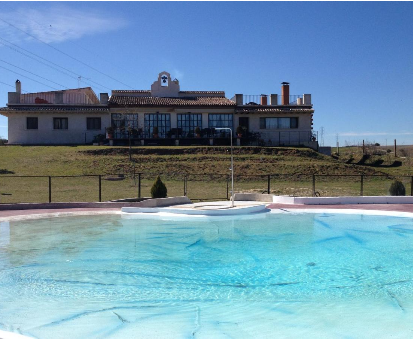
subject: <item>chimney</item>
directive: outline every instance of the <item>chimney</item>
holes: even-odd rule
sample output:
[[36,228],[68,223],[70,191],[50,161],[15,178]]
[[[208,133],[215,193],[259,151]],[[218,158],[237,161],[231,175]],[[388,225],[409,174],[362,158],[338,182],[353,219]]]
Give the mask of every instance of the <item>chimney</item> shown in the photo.
[[267,95],[263,94],[261,94],[260,100],[260,104],[263,105],[265,105],[266,107],[267,103]]
[[55,94],[54,104],[63,104],[63,93],[64,95],[63,91],[56,91]]
[[16,88],[16,92],[20,94],[21,94],[21,82],[17,79],[15,83]]
[[271,94],[270,97],[270,105],[275,106],[273,105],[278,105],[278,95],[276,94]]
[[100,93],[100,104],[108,104],[108,100],[109,98],[108,93]]
[[243,94],[235,94],[235,99],[236,105],[243,105]]
[[289,83],[287,82],[282,82],[281,95],[282,98],[281,105],[289,105]]
[[303,97],[303,104],[305,105],[309,105],[313,104],[311,102],[311,94],[304,94]]

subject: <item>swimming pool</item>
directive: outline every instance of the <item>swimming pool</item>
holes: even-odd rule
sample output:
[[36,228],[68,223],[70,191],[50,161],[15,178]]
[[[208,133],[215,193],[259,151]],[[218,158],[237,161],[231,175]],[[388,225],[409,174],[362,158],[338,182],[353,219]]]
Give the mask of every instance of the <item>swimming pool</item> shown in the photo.
[[40,338],[341,338],[409,338],[413,336],[413,219],[400,217],[332,214],[281,214],[268,213],[247,216],[198,218],[162,217],[123,218],[119,215],[65,217],[0,223],[0,329]]

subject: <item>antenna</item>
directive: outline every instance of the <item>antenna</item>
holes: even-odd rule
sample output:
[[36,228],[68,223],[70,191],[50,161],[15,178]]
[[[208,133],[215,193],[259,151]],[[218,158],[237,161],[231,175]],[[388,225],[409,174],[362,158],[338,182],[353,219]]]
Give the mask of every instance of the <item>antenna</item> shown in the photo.
[[87,78],[80,76],[78,76],[78,88],[82,88],[80,86],[80,84],[82,80],[83,79],[87,80],[91,80],[91,78]]

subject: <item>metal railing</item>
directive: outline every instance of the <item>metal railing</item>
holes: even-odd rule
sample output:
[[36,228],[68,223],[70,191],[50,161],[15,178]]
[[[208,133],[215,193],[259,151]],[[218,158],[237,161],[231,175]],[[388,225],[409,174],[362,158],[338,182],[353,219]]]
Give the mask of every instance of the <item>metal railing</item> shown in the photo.
[[[277,95],[277,102],[276,104],[271,102],[271,97],[268,95],[249,95],[243,94],[243,101],[242,105],[246,105],[250,106],[255,105],[261,105],[261,98],[264,97],[267,104],[265,105],[282,105],[282,97],[281,95]],[[303,100],[304,96],[302,95],[289,95],[288,105],[299,105],[298,102],[299,98]],[[236,101],[236,95],[231,98],[232,101]]]
[[[128,198],[140,199],[144,197],[150,197],[150,189],[157,175],[152,173],[133,172],[129,174],[110,174],[66,176],[44,176],[38,175],[32,176],[0,175],[0,203],[93,202],[111,201]],[[367,175],[363,174],[345,175],[339,174],[333,175],[311,174],[270,174],[244,175],[235,173],[235,192],[266,193],[281,195],[308,197],[317,196],[384,196],[389,194],[389,189],[394,178],[387,175]],[[187,196],[192,200],[198,201],[219,200],[228,200],[231,195],[230,187],[231,179],[230,174],[211,174],[179,173],[169,174],[165,173],[160,175],[168,189],[168,196]],[[413,196],[413,176],[398,176],[405,186],[407,195]]]

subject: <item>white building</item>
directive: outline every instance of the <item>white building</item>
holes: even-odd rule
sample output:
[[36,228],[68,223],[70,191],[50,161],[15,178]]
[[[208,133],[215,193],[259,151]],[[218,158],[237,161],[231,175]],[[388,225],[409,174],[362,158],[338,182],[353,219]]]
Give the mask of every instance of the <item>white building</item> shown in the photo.
[[9,144],[36,145],[54,145],[89,144],[99,135],[106,134],[112,145],[121,145],[131,143],[135,145],[210,145],[229,144],[228,135],[214,128],[231,128],[239,145],[285,145],[308,146],[316,149],[318,145],[312,130],[312,118],[314,112],[309,94],[290,96],[288,83],[282,83],[281,95],[248,95],[236,94],[231,100],[225,97],[224,91],[181,91],[179,81],[171,78],[169,72],[161,72],[149,90],[113,90],[109,99],[106,93],[100,94],[100,101],[90,87],[86,88],[58,91],[22,94],[20,81],[16,81],[16,92],[10,92],[6,108],[0,108],[0,114],[8,116]]

